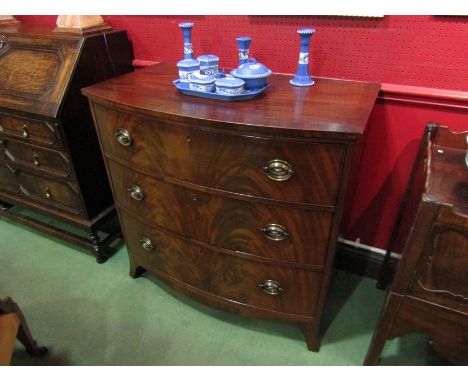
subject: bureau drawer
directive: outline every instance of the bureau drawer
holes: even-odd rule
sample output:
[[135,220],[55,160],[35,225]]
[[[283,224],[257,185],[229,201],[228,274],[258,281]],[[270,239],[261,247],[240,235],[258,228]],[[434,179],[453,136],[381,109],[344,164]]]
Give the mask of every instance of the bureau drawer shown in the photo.
[[114,192],[118,205],[136,214],[149,223],[161,226],[181,234],[224,248],[279,260],[318,265],[323,265],[326,259],[328,239],[333,217],[331,212],[306,209],[282,207],[260,203],[255,203],[228,198],[167,183],[128,169],[109,160],[108,165],[114,187]]
[[55,208],[61,210],[77,214],[81,214],[83,211],[82,203],[78,185],[74,182],[62,182],[21,171],[19,175],[19,180],[22,193],[29,198]]
[[3,135],[13,137],[23,141],[41,145],[61,147],[59,135],[57,128],[58,124],[46,121],[22,118],[22,117],[13,116],[0,113],[0,136]]
[[[248,305],[267,310],[309,316],[314,315],[321,286],[322,273],[298,268],[277,266],[264,262],[252,261],[212,251],[184,240],[174,238],[139,222],[124,211],[121,211],[124,227],[126,244],[130,255],[140,265],[152,271],[159,271],[188,285],[220,297],[232,302]],[[263,283],[263,287],[258,286]]]
[[5,154],[8,158],[10,160],[18,165],[36,169],[56,176],[67,177],[72,174],[72,166],[67,154],[59,151],[45,148],[29,144],[7,139],[3,139],[3,145],[6,149]]
[[208,131],[187,125],[177,124],[162,120],[151,120],[109,109],[97,104],[93,104],[94,113],[104,150],[107,155],[127,162],[130,167],[149,171],[158,176],[163,175],[210,187],[235,193],[258,196],[272,199],[335,206],[346,147],[339,144],[316,143],[248,137]]
[[17,171],[13,165],[3,162],[0,158],[0,190],[5,190],[14,193],[19,193],[19,182],[17,174]]

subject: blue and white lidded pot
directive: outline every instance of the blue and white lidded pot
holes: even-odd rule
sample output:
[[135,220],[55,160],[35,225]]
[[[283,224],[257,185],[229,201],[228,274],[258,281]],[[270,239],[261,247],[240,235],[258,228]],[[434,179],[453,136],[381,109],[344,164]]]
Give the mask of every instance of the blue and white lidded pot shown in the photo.
[[244,86],[245,82],[241,79],[230,76],[227,76],[222,78],[217,79],[215,83],[216,87],[216,93],[224,95],[232,95],[241,94],[244,90]]
[[218,71],[219,57],[215,55],[209,54],[207,55],[202,55],[198,57],[197,58],[200,68],[200,73],[206,75],[212,75],[216,76],[218,75]]
[[235,77],[239,78],[245,81],[245,89],[257,89],[262,87],[267,84],[267,79],[272,73],[272,71],[262,64],[257,62],[248,62],[241,65],[237,68],[231,71],[231,75]]
[[199,72],[195,72],[189,76],[189,86],[191,90],[206,92],[213,92],[215,89],[215,85],[216,77],[211,75],[204,75]]
[[198,71],[199,71],[199,64],[197,60],[193,59],[185,59],[178,62],[177,65],[179,73],[179,81],[181,86],[184,87],[189,88],[189,76],[194,73]]

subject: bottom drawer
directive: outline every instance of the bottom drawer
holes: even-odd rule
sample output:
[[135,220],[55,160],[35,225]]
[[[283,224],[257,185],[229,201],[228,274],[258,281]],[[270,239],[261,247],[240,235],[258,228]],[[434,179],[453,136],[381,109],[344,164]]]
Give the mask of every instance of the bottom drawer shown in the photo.
[[47,178],[42,177],[27,173],[23,171],[20,173],[19,178],[22,193],[29,198],[60,210],[70,212],[76,214],[80,214],[84,212],[78,185],[71,182],[62,182]]
[[314,315],[323,277],[321,272],[286,266],[279,266],[264,262],[252,260],[211,250],[187,240],[175,237],[142,223],[125,211],[120,210],[124,228],[125,239],[129,254],[134,263],[142,266],[148,270],[156,270],[164,273],[183,283],[233,302],[247,305],[266,310],[308,316]]

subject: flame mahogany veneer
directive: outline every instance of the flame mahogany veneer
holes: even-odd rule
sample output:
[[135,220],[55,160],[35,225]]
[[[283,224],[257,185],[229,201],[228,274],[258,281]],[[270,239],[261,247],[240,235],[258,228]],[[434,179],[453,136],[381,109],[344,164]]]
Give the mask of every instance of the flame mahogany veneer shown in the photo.
[[289,84],[290,76],[272,75],[267,92],[252,100],[232,103],[181,95],[171,82],[178,76],[175,65],[159,64],[81,90],[89,99],[129,252],[131,276],[135,277],[145,270],[151,271],[174,288],[206,304],[247,316],[286,321],[299,326],[304,332],[309,350],[318,351],[320,321],[331,274],[336,243],[353,152],[356,142],[363,133],[379,89],[379,84],[318,78],[314,87],[296,88]]

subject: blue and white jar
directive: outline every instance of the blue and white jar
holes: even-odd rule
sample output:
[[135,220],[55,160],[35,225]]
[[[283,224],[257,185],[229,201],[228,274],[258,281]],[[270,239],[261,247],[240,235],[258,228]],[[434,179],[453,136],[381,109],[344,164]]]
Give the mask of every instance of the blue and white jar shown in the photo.
[[211,75],[204,75],[199,72],[195,72],[189,76],[189,88],[192,90],[204,92],[214,92],[215,86],[216,77]]
[[241,94],[244,90],[244,86],[245,82],[241,79],[230,76],[226,76],[215,81],[216,89],[216,93],[224,95],[234,95]]
[[211,75],[216,76],[218,75],[218,71],[219,57],[215,55],[209,54],[208,55],[204,55],[197,57],[197,59],[199,63],[200,69],[200,73],[206,75]]
[[197,60],[193,59],[186,59],[179,61],[177,64],[179,75],[179,82],[182,87],[190,88],[189,87],[189,76],[194,73],[199,71],[199,64]]
[[241,65],[237,68],[231,71],[231,75],[238,78],[242,79],[245,83],[245,89],[249,90],[252,89],[257,89],[267,85],[267,79],[272,73],[272,71],[262,64],[257,62],[248,62]]

